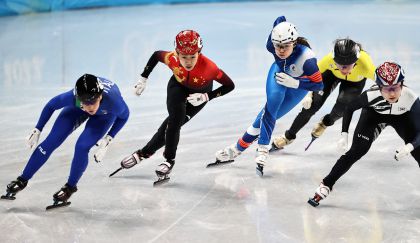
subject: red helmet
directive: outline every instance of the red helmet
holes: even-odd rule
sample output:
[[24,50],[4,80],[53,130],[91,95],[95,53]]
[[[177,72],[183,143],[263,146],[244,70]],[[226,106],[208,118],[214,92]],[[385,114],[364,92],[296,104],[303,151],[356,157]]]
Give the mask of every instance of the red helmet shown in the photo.
[[192,55],[200,51],[201,51],[203,44],[202,46],[202,41],[200,36],[196,31],[192,30],[184,30],[177,34],[175,41],[175,49],[178,53],[186,55]]

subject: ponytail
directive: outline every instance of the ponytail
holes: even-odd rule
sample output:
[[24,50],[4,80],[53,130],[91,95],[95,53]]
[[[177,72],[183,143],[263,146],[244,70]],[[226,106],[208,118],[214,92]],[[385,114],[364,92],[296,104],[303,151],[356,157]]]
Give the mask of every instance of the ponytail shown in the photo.
[[298,37],[296,41],[298,45],[299,44],[303,45],[309,48],[311,48],[311,47],[308,41],[305,37]]

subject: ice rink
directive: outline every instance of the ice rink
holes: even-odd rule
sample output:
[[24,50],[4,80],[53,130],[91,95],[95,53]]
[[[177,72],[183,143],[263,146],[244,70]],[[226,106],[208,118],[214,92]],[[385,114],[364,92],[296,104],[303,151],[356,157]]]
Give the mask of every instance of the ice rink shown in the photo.
[[[328,198],[316,209],[306,203],[339,157],[336,146],[341,128],[341,119],[304,153],[313,125],[330,110],[337,96],[335,91],[325,105],[301,131],[293,144],[271,156],[262,179],[255,174],[255,144],[230,166],[206,169],[206,164],[214,161],[214,153],[237,140],[252,122],[264,104],[266,75],[274,57],[265,50],[265,41],[277,16],[285,15],[289,21],[296,24],[301,35],[308,38],[319,59],[330,51],[334,39],[348,36],[361,43],[376,64],[388,60],[395,60],[405,68],[407,85],[420,94],[420,4],[401,1],[393,3],[379,1],[342,3],[293,1],[289,2],[265,2],[161,5],[152,5],[57,12],[0,18],[0,142],[0,190],[3,194],[7,184],[20,175],[30,155],[25,143],[25,137],[35,125],[43,107],[53,96],[71,89],[79,76],[89,73],[108,78],[118,84],[131,111],[130,119],[115,139],[104,161],[98,164],[92,159],[78,186],[79,191],[72,196],[70,207],[46,212],[44,208],[52,202],[52,196],[67,180],[75,142],[82,129],[78,129],[51,157],[14,201],[0,201],[0,242],[238,242],[420,242],[420,177],[418,163],[410,156],[398,162],[393,159],[395,150],[404,144],[392,128],[387,128],[373,145],[370,152],[350,169],[337,183]],[[174,37],[181,29],[197,29],[204,41],[203,54],[210,58],[234,80],[236,88],[232,93],[212,101],[190,122],[183,127],[175,165],[170,182],[157,188],[152,186],[156,166],[163,161],[162,150],[131,169],[122,171],[112,178],[107,176],[118,167],[122,158],[144,145],[152,136],[166,116],[166,86],[172,72],[160,62],[150,76],[147,88],[141,97],[134,96],[131,89],[154,50],[172,50]],[[277,123],[275,135],[283,134],[301,108],[300,104]],[[41,140],[47,135],[56,116],[57,111],[43,131]],[[358,118],[358,114],[352,117],[351,135]],[[366,87],[374,83],[368,81]]]

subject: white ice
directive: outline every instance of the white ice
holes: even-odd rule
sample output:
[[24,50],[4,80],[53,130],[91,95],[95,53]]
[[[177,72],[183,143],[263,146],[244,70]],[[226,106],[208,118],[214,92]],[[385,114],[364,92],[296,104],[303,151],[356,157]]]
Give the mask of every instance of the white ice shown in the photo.
[[[261,179],[255,173],[255,145],[247,151],[232,165],[208,170],[204,166],[213,160],[216,151],[236,141],[251,123],[265,102],[265,77],[273,58],[265,49],[265,41],[275,18],[283,14],[298,27],[300,33],[308,38],[319,58],[330,52],[334,38],[348,36],[362,43],[376,64],[391,59],[399,62],[406,69],[406,84],[420,94],[420,20],[418,3],[401,1],[389,2],[376,1],[339,3],[310,1],[294,2],[272,2],[158,5],[69,11],[0,18],[0,143],[0,190],[21,173],[30,154],[24,143],[24,138],[35,125],[44,104],[55,95],[71,89],[76,79],[86,72],[109,78],[118,83],[131,110],[130,120],[116,138],[104,161],[97,165],[92,159],[78,186],[80,190],[72,196],[70,207],[46,213],[45,208],[52,200],[52,194],[66,182],[75,142],[81,129],[76,132],[55,152],[14,201],[0,201],[0,242],[335,242],[420,242],[420,184],[418,163],[410,156],[397,163],[393,158],[394,150],[404,144],[392,128],[386,129],[372,147],[370,152],[358,162],[338,181],[329,197],[316,209],[306,203],[322,179],[330,170],[339,156],[335,149],[341,126],[340,120],[305,153],[303,149],[309,140],[312,126],[332,107],[338,93],[333,93],[325,105],[299,134],[295,142],[284,150],[272,155]],[[145,93],[139,98],[132,95],[131,88],[154,50],[173,50],[173,39],[177,32],[187,28],[198,29],[204,40],[203,53],[216,62],[236,82],[236,89],[228,95],[211,101],[205,109],[183,128],[174,170],[170,182],[159,188],[151,187],[155,178],[154,169],[163,159],[161,150],[153,157],[129,170],[124,170],[111,179],[107,175],[118,167],[121,159],[146,143],[166,116],[166,85],[171,73],[163,64],[159,64],[151,75]],[[275,135],[283,133],[301,108],[297,107],[277,123]],[[41,138],[46,138],[56,113],[45,128]],[[352,132],[359,115],[354,115]]]

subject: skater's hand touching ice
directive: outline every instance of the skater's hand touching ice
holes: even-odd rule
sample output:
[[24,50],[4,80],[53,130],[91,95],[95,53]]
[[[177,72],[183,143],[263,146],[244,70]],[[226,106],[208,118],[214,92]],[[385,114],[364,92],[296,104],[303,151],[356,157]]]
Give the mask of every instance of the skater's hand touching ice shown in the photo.
[[401,146],[398,150],[397,148],[394,158],[398,161],[403,157],[404,157],[411,153],[414,149],[413,145],[410,143],[407,144],[402,147]]
[[41,131],[39,129],[35,128],[31,131],[31,132],[26,138],[27,142],[27,146],[28,145],[30,149],[32,149],[37,146],[39,138]]
[[187,101],[193,105],[194,106],[198,106],[208,101],[209,99],[207,93],[192,93],[194,94],[190,94],[188,98],[187,96]]
[[139,80],[137,82],[134,87],[134,91],[135,95],[140,96],[144,90],[146,86],[147,80],[147,78],[140,76]]
[[343,154],[347,151],[348,145],[348,133],[346,132],[342,132],[341,134],[341,138],[339,140],[337,144],[337,148],[338,152],[341,152],[339,153]]
[[113,139],[110,135],[106,135],[105,137],[98,141],[98,142],[96,145],[98,148],[95,154],[94,153],[94,158],[97,163],[101,162],[105,156],[107,150]]

